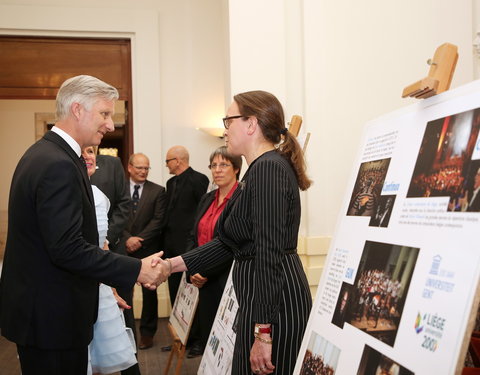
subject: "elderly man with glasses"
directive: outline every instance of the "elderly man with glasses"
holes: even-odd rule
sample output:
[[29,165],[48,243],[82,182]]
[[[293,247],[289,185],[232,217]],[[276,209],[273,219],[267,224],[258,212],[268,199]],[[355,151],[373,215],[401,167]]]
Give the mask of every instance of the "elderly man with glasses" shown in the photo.
[[[130,156],[128,166],[129,178],[128,182],[131,200],[130,212],[126,227],[123,233],[122,245],[126,254],[136,258],[142,258],[147,254],[154,253],[156,249],[160,248],[160,238],[162,230],[162,226],[166,210],[166,193],[164,187],[147,180],[150,169],[150,162],[148,157],[140,152]],[[140,349],[147,349],[153,346],[153,338],[157,330],[158,308],[157,293],[142,287],[142,311],[140,325]],[[132,290],[119,293],[130,305],[132,301]],[[125,310],[125,320],[133,324],[133,312]]]

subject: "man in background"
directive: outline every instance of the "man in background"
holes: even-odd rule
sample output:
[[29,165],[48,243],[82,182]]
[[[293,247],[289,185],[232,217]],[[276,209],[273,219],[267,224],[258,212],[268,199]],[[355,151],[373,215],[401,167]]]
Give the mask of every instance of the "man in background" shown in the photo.
[[[186,250],[190,233],[193,229],[195,214],[198,204],[201,198],[207,191],[209,180],[205,175],[194,170],[189,165],[189,154],[186,148],[182,146],[174,146],[167,151],[165,162],[170,174],[175,175],[167,181],[167,211],[165,217],[165,225],[163,231],[163,249],[166,257],[172,257],[183,254]],[[170,300],[173,306],[181,279],[182,273],[176,273],[171,275],[168,281]]]
[[[129,256],[139,259],[153,254],[160,245],[160,237],[166,209],[166,195],[164,187],[147,180],[150,168],[149,158],[141,153],[131,155],[128,163],[129,181],[129,191],[131,199],[127,224],[123,232],[121,245]],[[142,287],[142,295],[143,299],[140,326],[140,337],[139,349],[147,349],[153,346],[153,338],[157,330],[158,314],[158,307],[157,292]],[[131,292],[128,299],[132,299]]]

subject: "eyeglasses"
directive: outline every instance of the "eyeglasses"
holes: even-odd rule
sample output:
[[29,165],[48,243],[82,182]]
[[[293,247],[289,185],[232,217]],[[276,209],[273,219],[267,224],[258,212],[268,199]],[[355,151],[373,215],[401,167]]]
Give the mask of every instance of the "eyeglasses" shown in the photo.
[[218,164],[212,164],[208,165],[208,168],[212,170],[216,169],[217,167],[221,169],[222,170],[227,168],[232,165],[231,164],[222,163]]
[[172,158],[170,159],[166,159],[165,162],[167,165],[170,161],[178,159],[176,158]]
[[136,166],[132,165],[132,167],[139,171],[144,170],[146,172],[147,172],[152,168],[150,167],[144,167]]
[[230,116],[223,118],[222,119],[224,126],[227,129],[227,131],[230,126],[232,121],[231,120],[239,118],[246,117],[242,115],[236,115],[234,116]]

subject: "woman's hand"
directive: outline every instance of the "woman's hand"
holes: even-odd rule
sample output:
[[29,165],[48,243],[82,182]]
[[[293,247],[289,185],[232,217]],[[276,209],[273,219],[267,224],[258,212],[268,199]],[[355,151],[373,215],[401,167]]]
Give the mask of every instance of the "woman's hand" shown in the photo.
[[128,305],[124,299],[119,296],[115,288],[112,288],[113,293],[118,305],[121,309],[131,309],[131,306]]
[[195,275],[191,275],[190,278],[191,283],[198,288],[200,288],[204,286],[204,285],[208,280],[208,278],[202,276],[201,274],[197,273]]
[[[271,362],[272,348],[272,344],[263,342],[256,338],[255,337],[254,343],[251,349],[250,355],[250,359],[251,369],[254,374],[270,374],[274,371],[275,367]],[[272,341],[270,334],[257,334],[260,338],[266,341]]]

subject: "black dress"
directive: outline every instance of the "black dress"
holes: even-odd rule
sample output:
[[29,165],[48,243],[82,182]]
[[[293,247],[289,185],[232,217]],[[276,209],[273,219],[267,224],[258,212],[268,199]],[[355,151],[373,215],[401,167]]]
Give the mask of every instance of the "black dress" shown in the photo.
[[274,150],[262,155],[252,163],[219,219],[218,237],[194,251],[181,255],[191,273],[205,271],[221,262],[224,257],[234,257],[233,283],[239,304],[237,320],[236,339],[232,370],[232,374],[251,374],[249,356],[254,340],[253,331],[255,323],[271,323],[273,344],[272,349],[272,361],[275,367],[275,374],[292,374],[311,308],[311,294],[301,262],[296,252],[300,215],[300,199],[296,177],[290,163]]

